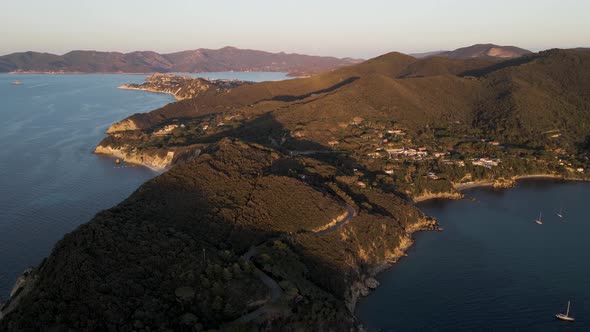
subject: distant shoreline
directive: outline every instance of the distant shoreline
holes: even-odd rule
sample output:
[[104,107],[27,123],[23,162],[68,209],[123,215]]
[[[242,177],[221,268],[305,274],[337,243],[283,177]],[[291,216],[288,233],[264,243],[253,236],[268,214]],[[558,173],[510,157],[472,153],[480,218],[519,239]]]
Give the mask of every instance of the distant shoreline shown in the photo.
[[[458,192],[455,193],[447,192],[423,195],[413,198],[414,203],[420,203],[435,199],[449,199],[456,200],[466,198],[462,193],[462,191],[469,189],[485,187],[493,187],[497,180],[481,180],[479,181],[469,182],[467,183],[453,184],[454,189]],[[507,186],[494,187],[498,189],[509,189],[516,185],[517,181],[529,179],[552,179],[566,181],[571,181],[588,182],[590,179],[576,177],[572,178],[563,177],[562,175],[552,174],[534,174],[530,175],[511,176]]]
[[150,75],[156,72],[137,73],[139,72],[56,72],[34,71],[21,72],[17,71],[16,72],[5,72],[0,74],[26,75],[32,74],[51,75],[102,75],[100,74],[111,75],[117,74],[122,75]]
[[133,87],[128,85],[130,84],[124,84],[122,85],[117,87],[117,89],[126,90],[144,91],[146,92],[162,94],[166,94],[171,96],[175,98],[177,100],[181,100],[174,92],[159,91],[155,89],[147,88]]
[[184,75],[191,74],[218,73],[232,73],[230,72],[239,73],[281,73],[288,77],[297,78],[304,78],[313,76],[309,74],[285,72],[281,71],[221,71],[205,72],[207,71],[199,72],[73,72],[63,72],[41,71],[13,71],[9,72],[0,72],[0,74],[26,75],[30,74],[55,75],[115,75],[152,75],[157,73],[162,74],[180,74]]

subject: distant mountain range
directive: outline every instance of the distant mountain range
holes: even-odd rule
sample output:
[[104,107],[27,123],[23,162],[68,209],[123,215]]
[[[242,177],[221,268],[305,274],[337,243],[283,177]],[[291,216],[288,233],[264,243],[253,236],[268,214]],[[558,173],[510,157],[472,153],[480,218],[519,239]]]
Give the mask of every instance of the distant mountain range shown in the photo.
[[299,54],[273,53],[255,50],[240,49],[232,47],[225,47],[220,49],[199,49],[165,54],[161,54],[151,51],[138,51],[129,53],[90,51],[73,51],[62,55],[34,52],[23,52],[0,56],[0,72],[40,72],[63,73],[110,73],[195,72],[236,71],[260,71],[287,72],[293,75],[307,75],[361,62],[358,59],[303,55]]
[[521,57],[521,56],[532,53],[531,51],[513,46],[501,46],[493,44],[476,44],[474,45],[457,49],[453,51],[438,51],[410,54],[417,58],[425,58],[435,56],[446,57],[454,59],[460,59],[481,58],[489,60],[503,60]]
[[[259,71],[286,72],[293,76],[301,76],[314,74],[331,70],[344,66],[360,63],[360,59],[302,55],[301,54],[273,53],[256,50],[240,49],[232,47],[226,47],[219,49],[199,49],[163,54],[150,51],[137,51],[128,53],[91,51],[72,51],[63,55],[28,51],[0,56],[0,72],[82,73],[145,73],[243,71]],[[452,51],[438,51],[425,53],[411,54],[417,58],[425,58],[435,56],[445,57],[453,59],[465,59],[476,58],[494,61],[515,58],[532,52],[513,46],[500,46],[492,44],[478,44]]]

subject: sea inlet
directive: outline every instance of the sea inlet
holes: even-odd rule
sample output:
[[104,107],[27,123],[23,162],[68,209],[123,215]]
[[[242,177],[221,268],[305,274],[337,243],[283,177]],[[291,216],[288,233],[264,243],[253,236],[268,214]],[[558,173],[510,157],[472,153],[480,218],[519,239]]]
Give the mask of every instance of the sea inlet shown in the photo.
[[[505,190],[477,188],[463,192],[474,199],[454,201],[436,200],[421,203],[419,207],[439,221],[444,232],[424,232],[416,235],[416,241],[406,257],[378,277],[381,286],[358,304],[357,315],[368,331],[590,331],[590,224],[589,211],[590,183],[576,182],[560,182],[553,180],[522,180],[516,188]],[[569,323],[556,320],[554,314],[565,312],[568,300],[573,304],[570,314],[577,322]],[[542,211],[543,225],[534,222]],[[563,217],[557,215],[561,210]]]

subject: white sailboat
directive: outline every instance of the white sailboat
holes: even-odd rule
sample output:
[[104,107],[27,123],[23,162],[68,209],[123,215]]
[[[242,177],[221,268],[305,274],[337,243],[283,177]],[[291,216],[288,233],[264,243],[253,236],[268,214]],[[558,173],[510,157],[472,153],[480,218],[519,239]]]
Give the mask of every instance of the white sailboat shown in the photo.
[[576,320],[574,318],[569,316],[570,306],[570,301],[568,301],[567,310],[565,314],[561,313],[556,314],[555,317],[560,320],[572,322]]
[[562,207],[560,207],[560,209],[559,213],[556,213],[556,214],[559,218],[563,218]]
[[538,218],[538,219],[535,220],[536,223],[540,225],[543,224],[542,219],[542,214],[540,211],[540,214]]

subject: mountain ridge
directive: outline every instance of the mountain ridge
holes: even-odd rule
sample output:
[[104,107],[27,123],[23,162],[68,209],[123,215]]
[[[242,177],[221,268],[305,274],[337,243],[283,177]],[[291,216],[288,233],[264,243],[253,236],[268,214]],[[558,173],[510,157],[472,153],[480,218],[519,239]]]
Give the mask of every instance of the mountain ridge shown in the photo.
[[170,53],[159,53],[152,51],[137,51],[125,53],[119,52],[107,52],[88,50],[74,50],[61,55],[31,51],[7,54],[0,57],[0,72],[38,72],[61,73],[111,73],[194,72],[231,71],[276,71],[287,72],[294,76],[309,75],[360,62],[358,59],[321,56],[313,56],[294,53],[276,53],[247,49],[240,49],[233,47],[225,47],[220,49],[209,49],[203,48]]
[[481,59],[497,61],[516,58],[532,53],[531,51],[514,46],[502,46],[490,43],[486,44],[476,44],[469,46],[460,48],[450,51],[443,51],[445,50],[409,54],[417,58],[444,57],[455,59],[460,59],[481,58]]
[[517,58],[532,53],[531,51],[514,46],[502,46],[489,43],[491,44],[476,44],[469,46],[456,49],[456,50],[439,53],[434,56],[443,56],[456,59],[483,58],[490,60],[503,60]]

